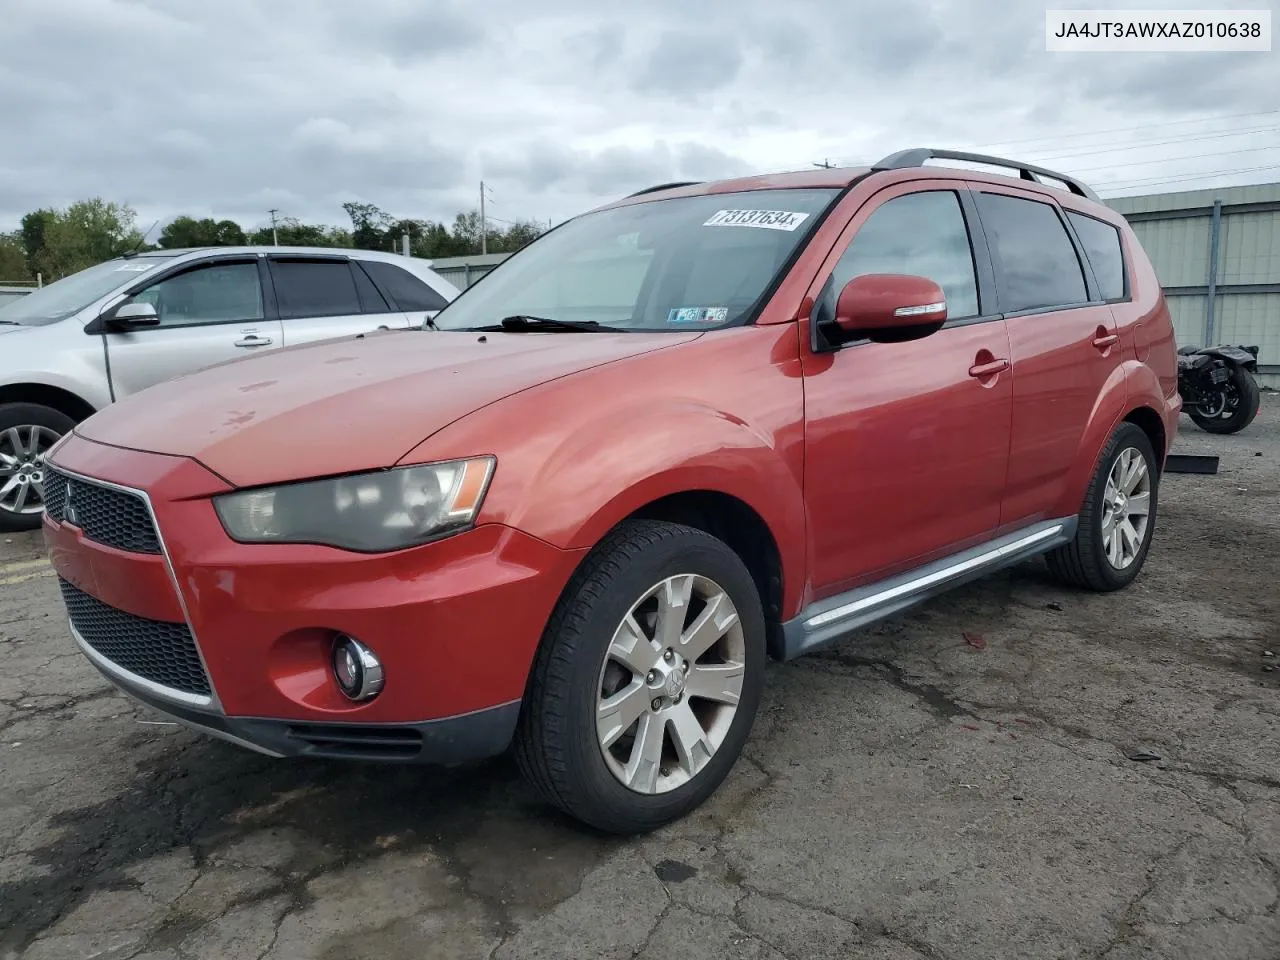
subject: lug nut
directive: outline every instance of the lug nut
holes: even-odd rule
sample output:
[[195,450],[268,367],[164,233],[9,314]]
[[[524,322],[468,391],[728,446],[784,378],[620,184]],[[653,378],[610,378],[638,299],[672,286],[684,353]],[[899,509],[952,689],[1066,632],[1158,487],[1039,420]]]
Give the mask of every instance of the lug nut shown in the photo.
[[655,698],[651,704],[653,710],[660,710],[662,707],[662,702],[661,698]]
[[672,649],[667,649],[664,653],[664,660],[668,662],[672,660],[674,655]]
[[657,678],[656,671],[649,671],[646,677],[646,681],[649,683],[654,683]]
[[690,663],[686,660],[682,665],[683,672],[687,673],[690,668]]

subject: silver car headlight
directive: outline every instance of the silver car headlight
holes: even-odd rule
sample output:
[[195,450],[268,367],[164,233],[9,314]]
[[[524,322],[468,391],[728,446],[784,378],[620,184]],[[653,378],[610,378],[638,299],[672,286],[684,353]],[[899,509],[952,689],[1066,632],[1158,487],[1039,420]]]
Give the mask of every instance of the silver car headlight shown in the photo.
[[230,538],[243,543],[311,543],[364,552],[385,552],[421,544],[466,529],[472,524],[486,494],[497,461],[492,457],[481,457],[233,492],[214,497],[215,509]]

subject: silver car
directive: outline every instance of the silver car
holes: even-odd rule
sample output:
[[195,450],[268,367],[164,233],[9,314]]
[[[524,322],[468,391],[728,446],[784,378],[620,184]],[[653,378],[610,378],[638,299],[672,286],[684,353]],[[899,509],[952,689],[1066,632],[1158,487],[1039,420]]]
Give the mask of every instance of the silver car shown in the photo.
[[0,306],[0,532],[37,528],[43,508],[43,453],[77,423],[118,399],[160,382],[213,364],[282,347],[380,329],[419,327],[458,295],[458,289],[430,269],[430,261],[388,253],[350,249],[285,247],[220,247],[139,253],[98,264]]

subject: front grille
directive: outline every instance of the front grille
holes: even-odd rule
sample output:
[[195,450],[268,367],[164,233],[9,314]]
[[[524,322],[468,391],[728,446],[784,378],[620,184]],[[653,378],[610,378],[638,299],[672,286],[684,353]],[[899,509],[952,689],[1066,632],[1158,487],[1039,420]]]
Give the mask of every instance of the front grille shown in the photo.
[[119,667],[162,686],[187,693],[207,696],[211,695],[211,688],[189,629],[185,624],[151,620],[133,615],[108,605],[59,578],[59,585],[72,624],[83,639],[95,652]]
[[55,521],[69,523],[81,529],[87,539],[127,552],[153,554],[161,554],[158,536],[145,500],[138,495],[66,475],[46,463],[44,486],[46,513]]

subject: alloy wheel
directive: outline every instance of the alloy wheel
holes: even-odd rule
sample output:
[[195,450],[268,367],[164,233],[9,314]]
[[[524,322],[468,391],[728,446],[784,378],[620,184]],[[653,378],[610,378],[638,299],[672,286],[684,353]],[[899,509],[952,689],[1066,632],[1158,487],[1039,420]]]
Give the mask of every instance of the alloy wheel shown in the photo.
[[653,795],[669,792],[691,781],[709,763],[731,728],[743,688],[746,646],[739,614],[727,592],[715,582],[698,574],[671,575],[648,589],[632,606],[615,631],[599,676],[596,721],[597,739],[609,770],[620,783],[637,793]]
[[0,511],[15,514],[30,515],[40,513],[44,508],[45,455],[61,435],[47,427],[36,425],[18,425],[0,431]]
[[1109,564],[1117,570],[1126,569],[1136,560],[1145,540],[1150,519],[1151,475],[1144,457],[1135,447],[1127,447],[1120,452],[1109,473],[1105,487],[1102,520],[1102,535],[1104,552]]

